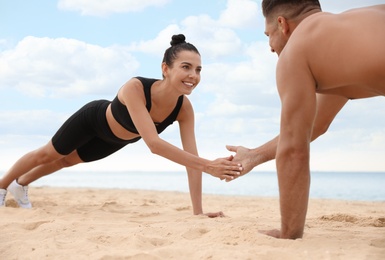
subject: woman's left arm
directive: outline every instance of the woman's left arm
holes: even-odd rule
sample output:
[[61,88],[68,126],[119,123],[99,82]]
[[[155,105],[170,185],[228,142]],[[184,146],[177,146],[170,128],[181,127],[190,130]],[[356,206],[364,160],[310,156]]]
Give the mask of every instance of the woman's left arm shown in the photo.
[[[185,95],[183,105],[177,119],[180,129],[180,134],[183,147],[185,151],[195,155],[199,157],[198,153],[195,135],[195,127],[194,112],[191,103]],[[192,168],[186,167],[187,172],[188,176],[189,190],[193,208],[193,214],[196,215],[202,214],[206,215],[209,217],[219,217],[224,216],[222,212],[208,213],[203,213],[202,200],[202,172]]]

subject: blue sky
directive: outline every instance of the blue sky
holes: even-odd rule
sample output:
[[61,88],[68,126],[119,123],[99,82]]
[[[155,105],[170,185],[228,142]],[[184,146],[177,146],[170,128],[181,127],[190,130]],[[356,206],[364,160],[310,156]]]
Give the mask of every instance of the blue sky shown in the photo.
[[[160,66],[162,56],[173,34],[183,33],[201,52],[203,67],[201,83],[189,97],[193,104],[196,114],[196,133],[200,156],[210,159],[227,156],[226,143],[255,147],[278,135],[280,104],[275,84],[275,67],[278,57],[270,52],[267,39],[264,33],[264,21],[260,11],[260,1],[244,0],[179,1],[173,0],[68,0],[44,1],[0,0],[0,171],[6,171],[21,155],[47,143],[66,118],[87,102],[96,99],[113,99],[121,85],[134,76],[161,77]],[[338,116],[327,133],[312,144],[311,166],[313,170],[360,171],[385,171],[385,103],[383,97],[350,102]],[[101,161],[77,166],[72,170],[172,171],[185,170],[182,166],[150,153],[145,144],[141,141]],[[379,0],[341,0],[337,1],[321,1],[324,11],[336,13],[355,7],[384,3]],[[161,135],[168,141],[180,147],[178,128],[176,123]],[[274,161],[254,169],[259,170],[275,170]]]

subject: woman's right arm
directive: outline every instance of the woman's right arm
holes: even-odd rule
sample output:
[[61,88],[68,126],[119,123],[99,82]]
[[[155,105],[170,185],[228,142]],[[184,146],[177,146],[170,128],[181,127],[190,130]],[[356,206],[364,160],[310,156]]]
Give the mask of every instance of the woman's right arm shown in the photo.
[[197,156],[181,149],[161,139],[158,134],[152,119],[145,106],[146,102],[143,93],[143,85],[136,79],[132,79],[123,86],[119,95],[125,104],[140,135],[152,153],[157,154],[174,162],[200,171],[208,173],[216,177],[223,179],[225,178],[230,179],[239,174],[242,169],[239,163],[228,160],[231,158],[222,158],[211,161]]

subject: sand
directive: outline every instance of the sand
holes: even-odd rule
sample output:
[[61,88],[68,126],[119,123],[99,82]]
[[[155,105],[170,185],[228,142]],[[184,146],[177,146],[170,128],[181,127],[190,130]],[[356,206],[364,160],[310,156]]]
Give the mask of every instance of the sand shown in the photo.
[[0,208],[0,259],[173,259],[333,259],[385,259],[385,202],[366,202],[310,199],[304,238],[296,240],[285,240],[277,239],[260,234],[258,230],[277,228],[280,224],[278,198],[269,198],[211,195],[204,194],[203,201],[205,211],[210,212],[223,211],[226,217],[220,218],[210,218],[203,216],[192,216],[189,194],[178,192],[144,191],[132,190],[81,189],[38,187],[31,187],[29,193],[34,209],[19,209],[8,194],[6,202],[7,207]]

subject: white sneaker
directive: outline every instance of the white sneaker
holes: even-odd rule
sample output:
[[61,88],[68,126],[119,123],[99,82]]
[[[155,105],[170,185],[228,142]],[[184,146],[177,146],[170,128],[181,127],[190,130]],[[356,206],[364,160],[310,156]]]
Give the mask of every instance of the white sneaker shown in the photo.
[[7,192],[7,190],[5,189],[0,189],[0,207],[6,206],[5,205],[5,200]]
[[28,198],[28,186],[22,186],[17,183],[15,179],[8,187],[7,189],[13,196],[18,204],[21,208],[31,208],[32,206]]

